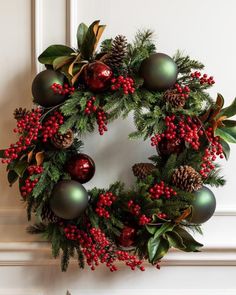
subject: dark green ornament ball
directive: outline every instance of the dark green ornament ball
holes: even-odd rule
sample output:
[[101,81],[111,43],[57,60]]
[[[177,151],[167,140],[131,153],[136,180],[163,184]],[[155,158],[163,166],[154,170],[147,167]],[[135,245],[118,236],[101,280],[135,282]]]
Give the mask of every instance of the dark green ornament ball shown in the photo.
[[65,76],[59,72],[58,72],[51,70],[45,70],[41,72],[34,78],[32,85],[32,93],[34,100],[34,102],[44,107],[52,107],[57,105],[65,101],[66,96],[58,93],[55,94],[51,88],[52,84],[55,83],[63,85],[65,81]]
[[177,65],[171,57],[165,54],[161,53],[156,53],[151,55],[141,63],[140,70],[140,75],[144,80],[144,86],[149,90],[158,91],[165,90],[171,88],[175,83],[177,79],[178,71]]
[[208,188],[204,186],[202,188],[195,192],[194,191],[195,198],[191,205],[192,205],[192,214],[188,219],[191,223],[200,224],[205,222],[211,218],[215,211],[216,205],[216,200],[214,195],[212,191]]
[[88,194],[86,190],[83,185],[76,181],[72,180],[64,180],[59,182],[54,186],[51,197],[50,201],[50,205],[51,209],[54,213],[56,215],[61,218],[66,219],[73,219],[80,216],[86,208],[88,204]]

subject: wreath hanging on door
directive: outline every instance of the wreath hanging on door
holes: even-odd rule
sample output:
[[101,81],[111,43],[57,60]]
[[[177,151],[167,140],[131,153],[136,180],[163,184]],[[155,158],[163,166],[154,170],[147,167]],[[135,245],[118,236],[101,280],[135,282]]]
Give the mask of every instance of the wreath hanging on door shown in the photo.
[[[61,253],[62,271],[67,269],[70,257],[77,257],[81,269],[87,263],[93,271],[99,264],[104,264],[112,271],[117,270],[116,261],[122,261],[132,269],[144,270],[143,260],[147,260],[158,268],[160,261],[171,247],[188,252],[192,251],[197,252],[203,246],[192,237],[191,231],[201,232],[201,224],[209,219],[215,211],[216,201],[213,192],[206,186],[221,186],[226,182],[219,173],[220,169],[215,160],[219,158],[229,158],[230,148],[227,142],[236,143],[236,121],[229,120],[236,112],[236,100],[229,106],[223,108],[224,100],[219,93],[215,102],[206,91],[215,83],[213,77],[201,73],[203,64],[177,52],[173,58],[156,50],[151,31],[139,31],[136,35],[133,43],[128,43],[124,36],[119,35],[113,39],[107,39],[102,42],[98,52],[96,48],[105,27],[95,20],[89,27],[82,23],[78,26],[77,36],[78,48],[74,49],[64,45],[51,45],[39,57],[39,61],[47,67],[33,79],[32,92],[36,107],[29,111],[23,108],[15,109],[14,116],[17,121],[17,126],[13,131],[19,135],[18,141],[6,149],[0,151],[2,162],[7,164],[8,180],[11,185],[18,180],[22,200],[26,203],[28,219],[34,214],[38,222],[28,228],[28,233],[41,234],[52,244],[52,255],[57,258]],[[132,168],[136,181],[132,188],[127,189],[119,180],[105,189],[96,188],[87,191],[83,184],[89,181],[95,173],[95,163],[89,155],[81,152],[82,145],[81,136],[97,129],[101,136],[108,131],[110,122],[119,117],[126,118],[131,111],[137,129],[128,136],[132,139],[141,138],[149,140],[154,152],[147,163],[135,163]]]

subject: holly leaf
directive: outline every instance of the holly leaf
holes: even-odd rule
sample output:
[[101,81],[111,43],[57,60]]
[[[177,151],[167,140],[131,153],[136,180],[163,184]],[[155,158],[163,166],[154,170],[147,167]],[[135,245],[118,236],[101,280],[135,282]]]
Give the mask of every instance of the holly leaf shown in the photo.
[[223,149],[223,153],[227,161],[229,159],[230,153],[230,147],[228,143],[223,139],[221,137],[220,142],[221,144]]
[[67,46],[63,45],[51,45],[38,57],[38,61],[43,64],[48,64],[52,65],[54,60],[59,57],[66,56],[72,56],[70,55],[76,52],[71,48]]
[[220,111],[219,116],[227,116],[225,117],[229,118],[235,115],[236,113],[236,97],[231,104],[232,105],[230,105],[227,107],[221,110],[221,113]]
[[8,179],[8,181],[11,187],[15,182],[16,182],[19,176],[18,175],[14,170],[10,170],[8,173],[7,177]]
[[225,140],[226,142],[235,143],[236,143],[236,126],[234,127],[228,127],[224,126],[226,127],[221,127],[216,129],[215,131],[215,135],[221,137],[221,139]]
[[180,227],[175,227],[174,232],[178,234],[182,239],[185,246],[185,247],[186,248],[180,249],[186,252],[199,252],[199,248],[203,246],[204,245],[200,243],[195,240],[187,231]]
[[185,246],[183,242],[183,240],[180,235],[173,231],[171,232],[167,232],[165,235],[165,236],[169,243],[171,247],[172,247],[182,250],[186,247]]
[[82,23],[78,26],[77,33],[77,41],[78,49],[80,49],[84,41],[86,34],[88,30],[88,26],[86,24]]

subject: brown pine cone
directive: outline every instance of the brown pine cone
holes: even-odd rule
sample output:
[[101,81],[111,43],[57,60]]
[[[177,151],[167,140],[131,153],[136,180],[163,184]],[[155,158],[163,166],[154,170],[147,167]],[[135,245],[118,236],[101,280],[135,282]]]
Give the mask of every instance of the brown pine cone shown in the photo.
[[50,209],[49,204],[45,204],[43,207],[41,214],[41,217],[43,221],[46,221],[52,223],[56,223],[60,221],[61,219],[53,213],[54,212]]
[[203,184],[201,175],[193,168],[190,166],[184,165],[186,166],[180,166],[179,168],[175,169],[172,175],[172,184],[177,187],[183,190],[188,192],[192,192],[197,190],[201,188]]
[[140,179],[144,179],[145,178],[153,172],[156,168],[154,164],[150,163],[138,163],[134,165],[133,166],[132,168],[133,172],[134,176],[135,176]]
[[70,129],[68,129],[68,130],[65,134],[57,133],[52,137],[51,141],[54,146],[59,149],[66,149],[70,147],[73,144],[74,140],[74,135],[72,130]]
[[21,108],[16,108],[13,114],[15,119],[18,121],[25,117],[28,113],[29,115],[29,111],[25,108],[24,109],[20,107]]
[[108,54],[107,59],[106,57],[105,63],[113,69],[118,69],[123,66],[125,55],[126,57],[127,51],[127,40],[125,36],[119,35],[117,36],[116,36],[112,43],[112,46],[110,54]]
[[186,98],[180,93],[178,93],[174,90],[169,90],[164,93],[164,98],[171,106],[171,107],[179,109],[179,108],[183,108],[185,104],[186,100]]

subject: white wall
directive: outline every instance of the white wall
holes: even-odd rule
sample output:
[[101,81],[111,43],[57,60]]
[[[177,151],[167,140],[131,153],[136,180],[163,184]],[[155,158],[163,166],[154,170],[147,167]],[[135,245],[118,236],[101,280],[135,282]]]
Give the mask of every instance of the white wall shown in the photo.
[[[176,49],[180,49],[205,63],[207,73],[215,75],[216,84],[211,93],[215,96],[220,91],[225,97],[227,104],[236,94],[236,41],[234,40],[236,24],[236,2],[232,0],[223,1],[217,0],[196,1],[192,0],[148,0],[144,1],[106,0],[34,0],[0,0],[0,34],[1,38],[0,73],[1,86],[0,91],[0,146],[4,147],[14,141],[14,136],[8,132],[15,127],[11,112],[16,106],[31,106],[30,84],[34,74],[42,68],[36,61],[35,57],[51,43],[66,43],[75,44],[75,35],[77,23],[84,22],[89,23],[98,18],[108,26],[103,37],[114,36],[119,33],[126,34],[130,41],[138,28],[151,28],[156,31],[157,44],[160,51],[172,55]],[[51,260],[48,245],[25,233],[26,220],[24,206],[19,200],[19,194],[16,187],[10,189],[7,184],[4,166],[0,166],[0,187],[1,191],[0,210],[0,294],[44,294],[65,294],[67,288],[75,295],[99,294],[106,295],[112,292],[117,295],[136,294],[166,294],[201,295],[236,294],[236,284],[234,280],[236,269],[236,237],[235,233],[236,221],[236,211],[234,171],[236,160],[236,145],[232,150],[231,160],[227,163],[223,162],[224,173],[228,181],[225,187],[215,191],[218,203],[216,215],[205,225],[205,236],[200,238],[206,246],[203,252],[198,254],[173,252],[168,255],[160,272],[147,267],[146,273],[131,272],[124,270],[112,275],[103,269],[94,273],[79,271],[73,263],[68,273],[61,275],[58,261]],[[133,181],[130,168],[136,162],[145,161],[148,156],[155,152],[150,146],[149,142],[128,142],[127,137],[128,133],[133,130],[132,118],[126,121],[119,120],[109,125],[109,131],[102,137],[96,134],[85,139],[85,152],[94,157],[97,167],[97,172],[93,180],[87,186],[105,186],[117,179],[125,180],[128,185]]]

